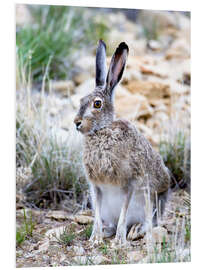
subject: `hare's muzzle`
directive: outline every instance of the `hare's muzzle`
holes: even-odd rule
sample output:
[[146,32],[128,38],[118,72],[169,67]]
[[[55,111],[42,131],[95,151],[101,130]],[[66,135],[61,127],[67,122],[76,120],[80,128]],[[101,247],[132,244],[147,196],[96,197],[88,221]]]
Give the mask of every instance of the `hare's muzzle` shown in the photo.
[[82,121],[81,119],[76,116],[76,118],[74,120],[75,126],[76,124],[76,129],[79,130],[80,130],[81,125]]

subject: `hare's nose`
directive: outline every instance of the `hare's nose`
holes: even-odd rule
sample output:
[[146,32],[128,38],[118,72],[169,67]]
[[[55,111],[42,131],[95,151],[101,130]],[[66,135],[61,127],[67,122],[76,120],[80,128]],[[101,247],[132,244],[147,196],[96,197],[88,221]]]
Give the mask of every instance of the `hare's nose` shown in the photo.
[[81,124],[81,121],[79,121],[75,123],[76,125],[76,129],[79,129]]
[[76,126],[77,131],[79,129],[82,122],[81,119],[80,120],[77,116],[74,121],[74,122]]

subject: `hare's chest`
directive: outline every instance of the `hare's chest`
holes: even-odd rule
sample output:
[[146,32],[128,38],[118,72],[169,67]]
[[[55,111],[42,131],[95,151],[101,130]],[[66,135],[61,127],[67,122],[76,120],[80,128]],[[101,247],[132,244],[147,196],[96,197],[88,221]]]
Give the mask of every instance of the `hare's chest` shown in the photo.
[[121,165],[120,167],[122,161],[120,156],[119,156],[117,152],[118,150],[112,142],[108,144],[108,140],[101,140],[97,141],[93,141],[90,145],[86,145],[84,149],[83,156],[83,161],[88,179],[93,182],[100,183],[110,183],[114,185],[120,185],[120,182],[123,181],[124,173],[122,170]]

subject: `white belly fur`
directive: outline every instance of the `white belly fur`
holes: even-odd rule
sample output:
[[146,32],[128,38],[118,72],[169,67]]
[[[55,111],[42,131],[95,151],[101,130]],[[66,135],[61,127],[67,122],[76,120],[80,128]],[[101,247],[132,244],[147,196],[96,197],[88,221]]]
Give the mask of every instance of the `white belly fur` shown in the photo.
[[[124,198],[124,194],[122,189],[120,187],[116,186],[105,185],[101,184],[102,185],[98,185],[101,190],[102,194],[101,216],[102,220],[107,224],[113,224],[117,225],[121,210]],[[138,223],[144,223],[145,217],[144,207],[145,203],[143,192],[139,191],[135,191],[132,196],[129,206],[127,216],[127,226],[130,225]],[[94,196],[94,194],[91,195]]]

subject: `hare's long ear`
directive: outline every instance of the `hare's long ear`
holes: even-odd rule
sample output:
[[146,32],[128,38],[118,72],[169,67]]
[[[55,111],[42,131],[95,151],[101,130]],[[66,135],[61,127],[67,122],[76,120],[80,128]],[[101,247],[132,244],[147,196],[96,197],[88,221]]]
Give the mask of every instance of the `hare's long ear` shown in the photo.
[[112,96],[112,93],[115,86],[117,85],[121,78],[125,67],[125,65],[127,58],[129,49],[126,43],[125,42],[121,42],[123,43],[120,43],[113,56],[112,57],[108,73],[107,78],[107,83],[106,90],[109,95]]
[[99,40],[99,42],[96,53],[96,86],[101,87],[105,86],[106,82],[107,71],[106,58],[106,47],[105,43],[101,40]]

